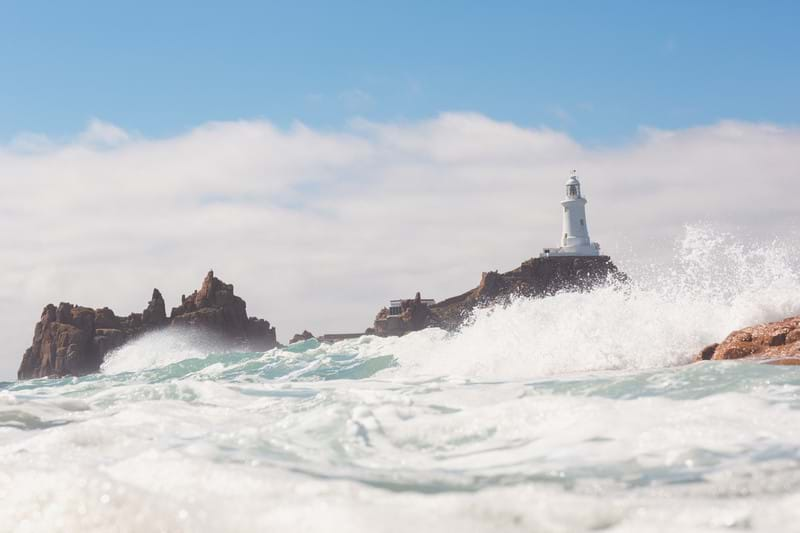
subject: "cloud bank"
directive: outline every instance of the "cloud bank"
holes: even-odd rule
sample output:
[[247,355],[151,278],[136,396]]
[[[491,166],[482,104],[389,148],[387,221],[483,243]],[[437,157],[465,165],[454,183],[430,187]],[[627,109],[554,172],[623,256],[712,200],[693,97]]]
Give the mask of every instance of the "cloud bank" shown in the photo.
[[388,298],[411,296],[416,291],[437,299],[461,292],[477,284],[482,270],[509,269],[558,241],[563,183],[572,167],[580,170],[586,195],[591,236],[619,263],[668,255],[684,224],[702,221],[779,239],[794,236],[800,217],[796,199],[800,190],[800,129],[733,121],[674,131],[643,129],[634,141],[620,147],[587,148],[560,131],[524,128],[471,113],[449,113],[421,122],[383,123],[355,121],[342,131],[320,131],[298,124],[284,131],[265,121],[210,123],[173,138],[148,139],[95,119],[76,139],[58,142],[39,135],[25,135],[0,148],[0,251],[0,346],[0,379],[12,377],[42,307],[48,302],[69,301],[91,306],[111,306],[119,315],[143,309],[154,286],[161,289],[170,306],[196,287],[210,267],[248,301],[248,312],[271,320],[283,341],[304,327],[318,333],[363,330]]

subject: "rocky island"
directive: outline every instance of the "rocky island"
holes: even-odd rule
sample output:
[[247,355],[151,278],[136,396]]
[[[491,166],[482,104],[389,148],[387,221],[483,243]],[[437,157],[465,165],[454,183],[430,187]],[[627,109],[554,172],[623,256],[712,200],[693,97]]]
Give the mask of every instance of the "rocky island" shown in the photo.
[[395,311],[385,307],[378,312],[373,327],[366,332],[382,336],[399,335],[429,327],[438,327],[451,331],[458,329],[472,314],[474,308],[508,302],[513,296],[536,297],[546,297],[565,290],[577,290],[586,291],[605,284],[625,282],[628,278],[614,264],[608,256],[559,256],[532,258],[524,262],[517,268],[505,273],[495,271],[483,273],[478,286],[464,293],[436,303],[426,303],[418,292],[414,299],[402,300]]
[[165,327],[179,327],[192,328],[215,334],[233,346],[246,347],[255,350],[266,350],[277,346],[275,329],[268,321],[247,316],[245,300],[234,294],[233,285],[222,282],[210,271],[203,281],[201,288],[187,297],[183,295],[180,303],[167,317],[164,299],[158,289],[154,289],[147,307],[140,313],[133,313],[125,317],[119,317],[109,308],[94,309],[66,303],[46,305],[35,328],[32,346],[25,351],[18,373],[18,379],[45,377],[78,376],[97,372],[108,353],[144,333]]
[[[260,351],[278,346],[275,329],[269,322],[247,315],[245,301],[234,294],[233,285],[222,282],[210,271],[199,289],[188,296],[182,296],[180,305],[172,309],[168,317],[162,294],[155,288],[147,306],[142,312],[119,317],[109,308],[94,309],[65,303],[46,305],[35,328],[32,346],[25,351],[18,373],[18,379],[85,375],[99,370],[107,354],[146,332],[169,327],[183,327],[214,334],[233,347]],[[381,336],[397,336],[433,327],[455,332],[469,319],[477,308],[507,303],[515,297],[543,298],[564,291],[588,291],[600,286],[624,284],[628,279],[606,255],[600,255],[600,246],[589,238],[585,207],[587,200],[582,194],[580,182],[574,172],[566,182],[565,199],[561,201],[563,215],[562,238],[559,248],[545,248],[539,257],[526,260],[518,267],[502,274],[497,271],[484,272],[477,287],[439,302],[423,299],[419,292],[412,299],[394,300],[378,312],[373,324],[365,333]],[[720,343],[705,347],[695,360],[754,359],[779,364],[800,364],[800,316],[778,322],[746,328],[732,333]],[[316,338],[321,342],[334,342],[361,336],[361,333],[328,334],[317,337],[306,330],[292,337],[290,344]]]

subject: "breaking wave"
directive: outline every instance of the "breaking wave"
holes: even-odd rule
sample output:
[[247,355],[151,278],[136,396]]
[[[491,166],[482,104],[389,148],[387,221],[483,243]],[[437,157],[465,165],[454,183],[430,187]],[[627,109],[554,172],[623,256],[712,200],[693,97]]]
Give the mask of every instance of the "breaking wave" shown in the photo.
[[213,339],[199,338],[186,332],[165,331],[153,333],[122,348],[103,365],[106,374],[155,368],[190,359],[203,367],[201,360],[210,354],[204,373],[254,372],[267,377],[325,378],[356,372],[372,375],[378,371],[397,376],[456,376],[473,379],[522,379],[590,371],[660,368],[689,363],[702,347],[723,338],[731,331],[754,323],[775,320],[800,313],[800,283],[790,246],[741,244],[731,236],[704,228],[688,227],[671,264],[642,266],[630,273],[630,283],[607,286],[588,293],[566,292],[542,299],[517,298],[508,303],[477,310],[465,326],[453,335],[434,328],[397,338],[364,337],[324,346],[313,340],[263,354],[224,354],[213,349]]
[[0,383],[0,531],[27,533],[42,531],[120,532],[331,531],[634,531],[783,530],[798,520],[800,481],[800,368],[721,362],[684,365],[703,346],[744,325],[800,313],[800,284],[790,247],[743,245],[730,236],[690,227],[670,265],[622,265],[633,281],[628,285],[538,299],[516,299],[507,305],[478,310],[462,331],[451,334],[433,328],[398,338],[361,337],[326,346],[313,339],[263,353],[224,352],[214,340],[171,329],[146,335],[111,355],[98,376]]

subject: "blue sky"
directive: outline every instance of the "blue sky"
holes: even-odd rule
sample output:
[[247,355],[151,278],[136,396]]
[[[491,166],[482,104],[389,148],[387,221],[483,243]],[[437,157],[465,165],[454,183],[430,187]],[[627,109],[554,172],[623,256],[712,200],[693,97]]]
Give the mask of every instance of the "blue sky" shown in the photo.
[[0,140],[6,141],[23,131],[62,137],[74,135],[94,116],[149,137],[171,136],[208,121],[263,118],[285,127],[298,120],[317,128],[339,129],[355,116],[377,121],[407,121],[430,117],[444,111],[474,111],[529,127],[548,126],[566,132],[586,144],[612,144],[635,135],[638,127],[679,128],[729,119],[797,124],[800,112],[800,47],[797,33],[800,11],[798,2],[693,1],[689,2],[278,2],[88,2],[0,1]]
[[[794,199],[800,194],[799,2],[446,2],[161,2],[0,0],[0,225],[0,317],[0,346],[12,347],[0,357],[0,379],[13,375],[44,304],[65,301],[127,313],[142,310],[155,286],[172,306],[212,268],[247,299],[249,313],[272,320],[282,341],[305,329],[320,333],[364,330],[386,300],[421,293],[438,300],[477,286],[482,271],[511,269],[559,241],[563,184],[571,169],[578,168],[589,200],[590,235],[630,274],[637,264],[662,264],[686,243],[715,255],[716,231],[730,232],[733,243],[770,242],[788,246],[771,255],[796,257],[800,223]],[[782,316],[743,316],[742,325],[794,314],[798,299],[788,290]],[[386,231],[387,221],[400,221],[401,231]]]

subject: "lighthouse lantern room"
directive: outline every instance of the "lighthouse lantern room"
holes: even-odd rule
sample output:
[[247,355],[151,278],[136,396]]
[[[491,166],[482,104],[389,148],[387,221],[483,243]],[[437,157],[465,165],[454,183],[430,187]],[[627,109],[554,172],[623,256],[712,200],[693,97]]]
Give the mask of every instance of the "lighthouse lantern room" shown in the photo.
[[560,203],[563,207],[563,222],[561,244],[559,248],[545,248],[539,257],[564,256],[599,256],[599,244],[591,242],[589,235],[585,207],[587,200],[581,195],[581,186],[574,169],[566,184],[566,198]]

